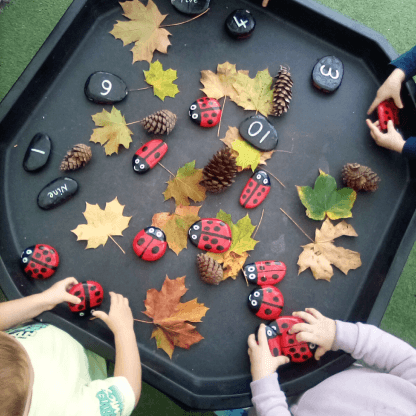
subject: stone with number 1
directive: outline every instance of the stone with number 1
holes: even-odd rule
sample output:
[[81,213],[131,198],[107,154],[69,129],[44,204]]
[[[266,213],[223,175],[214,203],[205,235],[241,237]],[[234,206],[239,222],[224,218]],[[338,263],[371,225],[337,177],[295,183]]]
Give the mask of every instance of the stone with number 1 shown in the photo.
[[249,10],[239,9],[231,13],[226,19],[225,24],[226,29],[230,36],[237,39],[244,39],[250,37],[256,26],[256,22],[253,16]]
[[90,75],[85,83],[84,92],[87,98],[91,101],[98,104],[112,104],[123,100],[128,94],[127,86],[121,78],[116,75],[106,72],[99,71]]
[[277,145],[278,141],[278,137],[277,132],[273,125],[262,115],[257,115],[246,118],[240,125],[239,128],[239,132],[243,139],[261,151],[270,151],[274,149]]

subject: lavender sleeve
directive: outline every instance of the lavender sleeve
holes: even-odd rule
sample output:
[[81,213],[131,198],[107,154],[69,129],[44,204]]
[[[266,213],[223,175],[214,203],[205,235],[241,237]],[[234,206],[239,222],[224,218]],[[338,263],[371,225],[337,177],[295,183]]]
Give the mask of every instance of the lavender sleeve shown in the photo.
[[384,371],[407,380],[416,386],[416,350],[410,345],[396,337],[372,325],[360,323],[355,324],[341,321],[336,321],[336,338],[332,348],[333,351],[340,349],[350,354],[356,359],[362,359],[368,366],[374,366],[382,371]]
[[257,416],[289,416],[292,414],[289,412],[285,394],[281,391],[277,373],[275,372],[267,377],[251,382],[250,386],[252,393],[252,402],[256,410]]

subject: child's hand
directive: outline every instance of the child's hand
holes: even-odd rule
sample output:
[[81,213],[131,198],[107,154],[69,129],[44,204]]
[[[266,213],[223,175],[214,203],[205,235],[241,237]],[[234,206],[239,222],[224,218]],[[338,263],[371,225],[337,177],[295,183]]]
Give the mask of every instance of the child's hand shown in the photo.
[[401,109],[403,108],[403,106],[400,95],[401,87],[402,83],[405,79],[405,72],[397,67],[380,87],[377,92],[376,97],[373,102],[370,106],[367,113],[368,115],[371,114],[380,103],[392,97],[397,107]]
[[250,358],[251,366],[251,372],[253,380],[254,381],[268,376],[276,371],[278,367],[289,362],[289,358],[284,356],[272,357],[267,340],[265,325],[261,323],[258,333],[258,337],[259,343],[257,344],[254,333],[248,336],[248,354]]
[[318,345],[318,347],[315,353],[315,359],[318,360],[328,351],[332,349],[331,348],[335,339],[336,329],[335,321],[324,316],[319,312],[312,308],[306,308],[304,312],[293,312],[292,316],[296,316],[306,321],[303,323],[295,324],[288,332],[291,334],[297,333],[296,338],[299,342],[306,342]]
[[73,277],[69,277],[56,283],[51,287],[43,292],[42,291],[42,296],[44,299],[45,304],[48,310],[52,309],[58,304],[65,301],[71,303],[78,304],[82,301],[77,297],[68,293],[68,290],[79,282]]
[[387,126],[387,132],[383,133],[379,128],[379,123],[378,119],[374,124],[368,119],[366,119],[366,123],[370,129],[370,133],[376,144],[382,147],[401,153],[403,149],[405,142],[400,133],[397,132],[394,127],[393,121],[389,120]]
[[133,328],[134,321],[131,309],[130,308],[128,299],[119,294],[113,292],[109,292],[111,298],[111,302],[110,309],[108,314],[102,311],[93,311],[92,315],[103,320],[107,325],[112,332],[116,335],[119,333],[126,333],[132,330]]

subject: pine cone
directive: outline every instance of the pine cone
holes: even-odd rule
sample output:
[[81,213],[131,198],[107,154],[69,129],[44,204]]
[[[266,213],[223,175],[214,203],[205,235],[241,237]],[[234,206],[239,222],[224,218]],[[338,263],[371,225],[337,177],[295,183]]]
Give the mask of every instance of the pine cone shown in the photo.
[[378,183],[381,181],[377,174],[370,169],[369,167],[363,166],[357,163],[347,163],[342,170],[342,177],[344,184],[356,191],[364,190],[365,191],[370,191],[374,192],[378,187]]
[[169,134],[173,129],[175,125],[177,118],[175,114],[168,110],[161,110],[157,112],[148,116],[141,121],[143,126],[149,133],[158,134]]
[[60,166],[60,170],[63,171],[76,170],[84,166],[89,162],[92,157],[92,153],[90,147],[84,144],[76,144],[72,149],[68,151],[66,155],[62,161]]
[[288,111],[290,102],[292,97],[292,93],[291,91],[293,84],[293,82],[290,75],[291,75],[287,68],[282,67],[278,74],[273,90],[273,105],[272,116],[280,116]]
[[236,159],[232,154],[232,150],[227,147],[226,148],[220,149],[203,169],[203,181],[200,182],[205,187],[208,192],[215,193],[219,193],[225,191],[234,181],[237,171]]
[[200,275],[201,280],[209,284],[218,285],[223,279],[223,269],[221,265],[215,260],[206,254],[202,253],[197,255],[197,263]]

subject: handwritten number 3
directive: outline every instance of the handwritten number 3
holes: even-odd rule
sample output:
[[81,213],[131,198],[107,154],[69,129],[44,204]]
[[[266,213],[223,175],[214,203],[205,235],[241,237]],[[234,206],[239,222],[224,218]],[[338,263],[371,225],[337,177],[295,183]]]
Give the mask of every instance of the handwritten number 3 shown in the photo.
[[105,93],[101,92],[100,94],[104,96],[108,94],[111,90],[112,86],[112,83],[108,80],[104,80],[102,83],[102,88],[106,91]]
[[335,76],[332,75],[332,68],[329,68],[327,72],[325,73],[324,74],[324,69],[325,65],[322,65],[320,69],[321,74],[324,76],[330,76],[331,78],[335,80],[339,78],[339,71],[337,70],[336,69]]

